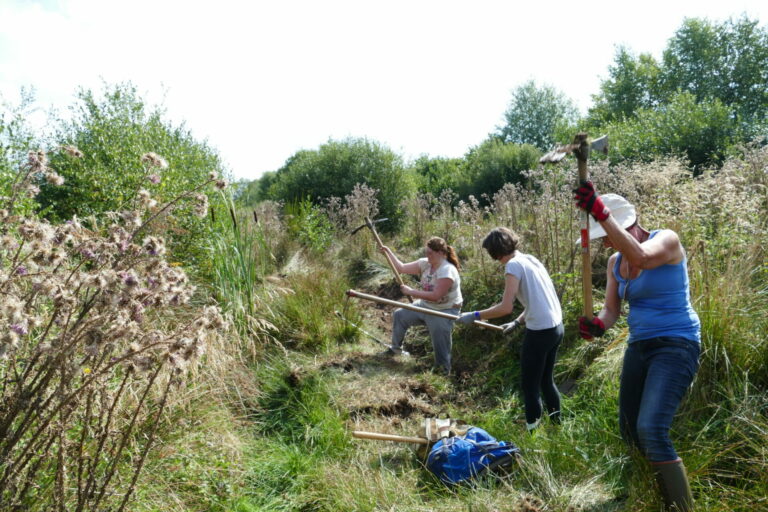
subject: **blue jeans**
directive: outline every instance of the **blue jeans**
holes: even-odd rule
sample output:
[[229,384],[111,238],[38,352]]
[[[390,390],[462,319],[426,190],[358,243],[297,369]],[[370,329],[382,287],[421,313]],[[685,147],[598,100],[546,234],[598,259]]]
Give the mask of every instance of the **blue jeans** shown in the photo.
[[697,370],[700,350],[698,342],[676,337],[658,337],[630,343],[625,352],[620,384],[619,405],[619,420],[622,437],[628,442],[638,447],[651,462],[665,462],[679,459],[670,440],[669,433],[673,418],[686,391],[691,384]]

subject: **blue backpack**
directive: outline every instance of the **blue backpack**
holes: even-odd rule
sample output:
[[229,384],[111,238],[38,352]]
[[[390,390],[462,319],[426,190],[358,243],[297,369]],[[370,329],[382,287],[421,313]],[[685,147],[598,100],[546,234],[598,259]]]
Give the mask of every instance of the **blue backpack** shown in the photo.
[[512,443],[497,440],[480,427],[471,427],[464,436],[455,436],[442,439],[435,443],[428,454],[426,464],[428,469],[442,481],[449,484],[454,484],[468,480],[477,476],[487,470],[497,467],[510,465],[521,450]]

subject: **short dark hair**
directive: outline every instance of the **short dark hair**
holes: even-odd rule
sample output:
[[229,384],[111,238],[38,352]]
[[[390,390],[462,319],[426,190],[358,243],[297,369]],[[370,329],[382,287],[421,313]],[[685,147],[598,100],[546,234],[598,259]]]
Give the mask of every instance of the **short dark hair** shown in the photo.
[[487,235],[483,241],[482,246],[488,253],[492,259],[497,260],[513,253],[517,250],[520,240],[518,235],[509,229],[504,227],[499,227],[494,229]]

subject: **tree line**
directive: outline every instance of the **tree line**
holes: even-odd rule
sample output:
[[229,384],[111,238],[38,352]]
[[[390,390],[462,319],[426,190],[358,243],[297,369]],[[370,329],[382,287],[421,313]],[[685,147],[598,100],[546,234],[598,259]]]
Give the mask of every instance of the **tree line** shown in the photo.
[[615,58],[586,115],[580,115],[572,100],[555,88],[529,81],[515,88],[503,121],[482,143],[469,149],[462,158],[420,157],[408,163],[386,146],[368,139],[330,140],[315,150],[302,150],[291,156],[280,169],[264,174],[260,179],[240,185],[240,199],[243,204],[254,204],[262,200],[293,202],[308,199],[319,203],[331,196],[344,197],[357,182],[378,189],[382,216],[397,217],[401,200],[414,194],[431,194],[434,198],[450,188],[458,200],[489,198],[506,183],[524,183],[527,170],[536,168],[539,156],[557,144],[570,142],[575,132],[584,131],[594,135],[610,135],[609,163],[646,162],[665,157],[681,158],[695,176],[705,169],[717,169],[729,154],[750,141],[765,144],[768,131],[768,30],[746,16],[718,23],[704,19],[687,18],[669,40],[660,60],[647,53],[635,54],[626,47],[617,47]]
[[[307,200],[318,205],[332,197],[344,198],[359,183],[377,190],[381,215],[393,219],[392,227],[402,214],[402,200],[420,194],[436,198],[450,190],[453,203],[473,197],[484,204],[506,183],[525,183],[528,171],[537,167],[540,155],[558,143],[568,143],[576,132],[585,131],[595,136],[608,134],[612,145],[608,157],[611,164],[675,157],[684,160],[693,174],[719,167],[726,157],[744,144],[756,140],[765,145],[768,128],[768,30],[746,16],[717,23],[704,19],[687,18],[669,40],[660,60],[647,53],[636,54],[621,46],[587,113],[581,116],[570,98],[550,86],[529,81],[514,89],[501,125],[460,158],[422,156],[409,162],[381,143],[363,138],[331,140],[314,150],[302,150],[290,156],[281,168],[264,174],[260,179],[238,184],[239,203],[250,206],[266,199],[295,204]],[[16,109],[4,108],[0,120],[0,188],[7,191],[18,165],[23,162],[27,151],[47,147],[53,165],[64,179],[64,186],[52,187],[43,180],[36,204],[28,204],[52,220],[116,210],[136,199],[123,194],[149,177],[140,155],[153,151],[168,161],[157,190],[167,198],[211,171],[224,172],[219,154],[204,141],[197,141],[185,127],[168,123],[163,108],[146,105],[131,84],[106,85],[102,95],[81,89],[68,119],[52,117],[45,137],[28,130],[24,117],[34,98],[26,93]],[[191,215],[174,230],[203,234],[203,221]],[[199,244],[186,242],[181,250],[192,253]],[[80,150],[82,159],[61,148]]]

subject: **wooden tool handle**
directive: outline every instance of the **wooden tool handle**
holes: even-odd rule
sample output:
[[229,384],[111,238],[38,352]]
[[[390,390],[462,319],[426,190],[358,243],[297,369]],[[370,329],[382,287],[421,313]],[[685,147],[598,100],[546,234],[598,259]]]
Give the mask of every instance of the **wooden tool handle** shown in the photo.
[[[593,317],[592,281],[591,268],[591,261],[589,241],[589,227],[590,217],[588,213],[582,210],[580,217],[580,242],[582,251],[582,282],[583,304],[583,315],[590,321]],[[574,140],[574,144],[579,144],[579,148],[575,153],[577,157],[579,181],[577,187],[583,182],[588,181],[588,170],[587,163],[589,151],[590,150],[586,134],[577,134]]]
[[[395,268],[394,264],[391,260],[389,255],[385,250],[384,255],[386,260],[394,275],[396,280],[400,286],[404,285],[402,278]],[[383,248],[383,244],[377,232],[373,223],[369,217],[365,217],[365,221],[372,233],[374,237],[379,248]],[[409,302],[413,302],[413,298],[409,295],[405,295]]]
[[[363,293],[352,290],[347,290],[346,294],[349,296],[373,301],[419,312],[448,319],[455,320],[459,318],[459,316],[428,308],[421,307],[392,300],[386,299],[373,295]],[[473,324],[490,329],[500,331],[504,330],[502,326],[484,322],[476,319]]]
[[370,432],[360,431],[353,431],[352,436],[356,438],[380,440],[398,442],[403,442],[426,445],[429,443],[427,439],[419,437],[411,437],[388,434]]

